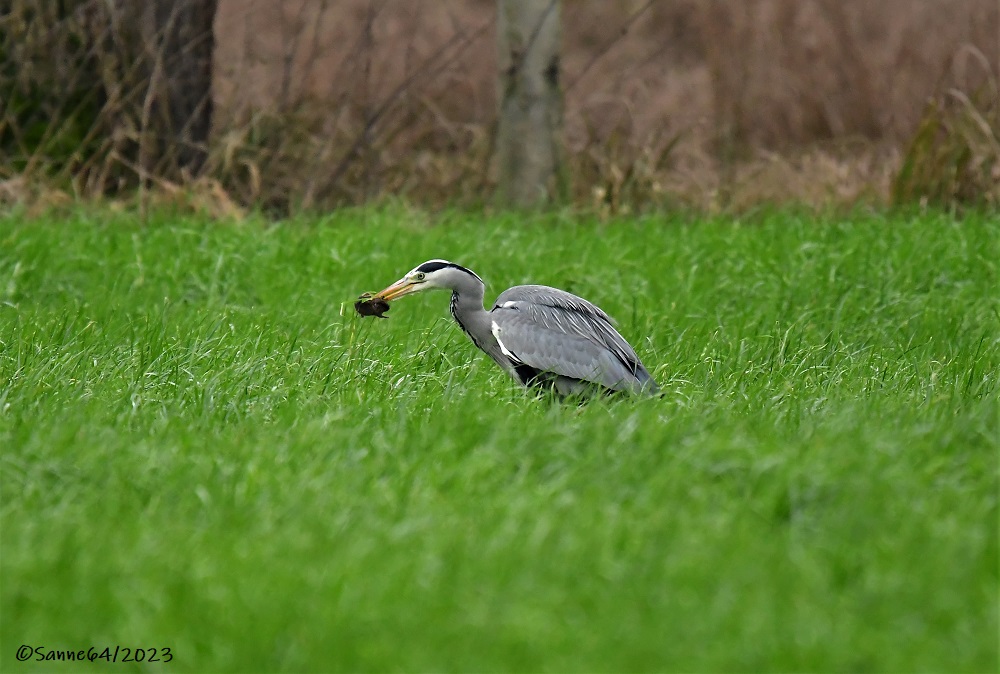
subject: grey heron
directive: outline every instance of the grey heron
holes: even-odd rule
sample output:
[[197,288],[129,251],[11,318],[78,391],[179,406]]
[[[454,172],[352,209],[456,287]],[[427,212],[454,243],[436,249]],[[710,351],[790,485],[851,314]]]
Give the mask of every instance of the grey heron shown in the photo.
[[435,259],[420,264],[396,282],[374,295],[373,299],[389,301],[424,290],[438,289],[451,290],[451,312],[455,320],[476,346],[487,354],[509,375],[526,387],[553,389],[560,395],[588,394],[594,391],[655,394],[659,388],[628,342],[617,332],[610,317],[596,305],[569,292],[542,285],[521,285],[512,287],[500,294],[489,312],[484,307],[485,283],[476,273],[460,265],[445,260]]

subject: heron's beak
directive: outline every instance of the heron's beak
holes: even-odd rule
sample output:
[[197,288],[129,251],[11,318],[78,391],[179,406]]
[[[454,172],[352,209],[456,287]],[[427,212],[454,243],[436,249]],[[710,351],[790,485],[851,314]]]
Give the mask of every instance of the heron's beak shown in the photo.
[[414,292],[420,289],[420,284],[414,283],[406,278],[403,278],[386,288],[375,294],[373,299],[381,299],[386,301],[390,301]]

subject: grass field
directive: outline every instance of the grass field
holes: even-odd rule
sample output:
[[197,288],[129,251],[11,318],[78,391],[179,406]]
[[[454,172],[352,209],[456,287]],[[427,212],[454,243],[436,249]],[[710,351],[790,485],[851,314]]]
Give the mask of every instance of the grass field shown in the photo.
[[[1000,369],[999,224],[986,216],[861,214],[817,219],[783,211],[737,220],[652,216],[603,224],[568,215],[475,217],[387,208],[281,223],[214,223],[160,214],[144,229],[132,214],[98,210],[26,221],[11,215],[0,218],[0,443],[2,454],[2,670],[14,671],[997,671],[998,664],[998,373]],[[534,398],[515,386],[452,325],[444,292],[399,300],[384,321],[353,316],[350,303],[362,291],[380,289],[418,263],[437,256],[471,266],[488,281],[487,299],[516,282],[547,283],[582,294],[610,312],[666,392],[662,399],[611,399],[578,406]],[[173,662],[156,664],[16,662],[21,644],[46,649],[169,648]]]

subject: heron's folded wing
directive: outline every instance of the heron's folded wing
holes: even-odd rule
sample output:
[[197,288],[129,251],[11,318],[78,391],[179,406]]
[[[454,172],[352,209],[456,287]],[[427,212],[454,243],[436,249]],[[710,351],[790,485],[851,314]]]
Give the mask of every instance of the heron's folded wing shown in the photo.
[[551,321],[543,321],[531,312],[510,306],[495,308],[492,314],[492,331],[504,354],[516,362],[522,363],[538,370],[598,384],[614,390],[626,389],[631,391],[642,387],[634,372],[614,353],[600,342],[571,330],[562,329],[557,322],[550,327]]
[[632,347],[614,328],[612,319],[602,310],[590,302],[568,292],[546,286],[524,285],[511,288],[498,296],[493,313],[504,309],[518,311],[536,323],[551,330],[584,338],[608,350],[636,377],[649,379],[648,374]]

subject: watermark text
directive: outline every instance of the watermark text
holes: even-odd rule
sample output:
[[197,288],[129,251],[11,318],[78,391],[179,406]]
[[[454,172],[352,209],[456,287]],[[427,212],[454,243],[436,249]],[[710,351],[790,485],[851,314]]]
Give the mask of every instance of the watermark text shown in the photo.
[[102,661],[110,663],[141,662],[162,662],[166,663],[172,661],[173,655],[169,647],[153,647],[143,648],[139,647],[109,646],[102,648],[93,646],[85,649],[50,649],[44,646],[35,646],[27,644],[23,644],[17,649],[16,656],[17,661],[51,662],[58,661]]

